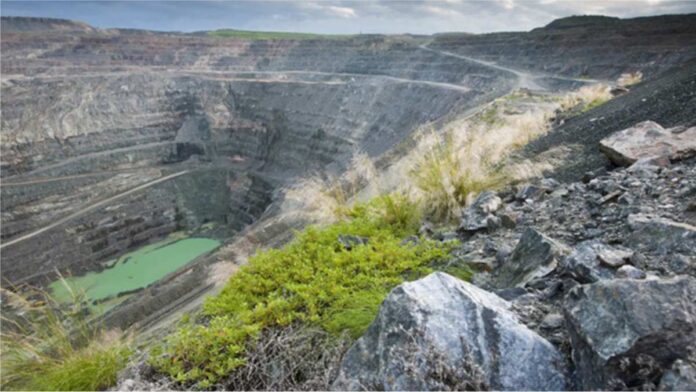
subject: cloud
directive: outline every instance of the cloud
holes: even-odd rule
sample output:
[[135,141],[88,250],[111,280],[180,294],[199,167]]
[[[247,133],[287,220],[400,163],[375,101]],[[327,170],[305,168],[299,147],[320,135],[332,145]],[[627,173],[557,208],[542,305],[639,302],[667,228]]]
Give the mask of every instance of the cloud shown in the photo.
[[283,31],[302,31],[324,33],[409,33],[428,34],[447,31],[463,31],[477,33],[497,31],[524,31],[547,24],[554,19],[566,16],[585,14],[601,14],[620,17],[632,17],[662,14],[696,12],[696,1],[640,0],[492,0],[488,1],[466,0],[342,0],[184,1],[24,1],[2,0],[1,15],[45,16],[81,20],[98,27],[125,27],[172,31],[194,31],[227,28]]

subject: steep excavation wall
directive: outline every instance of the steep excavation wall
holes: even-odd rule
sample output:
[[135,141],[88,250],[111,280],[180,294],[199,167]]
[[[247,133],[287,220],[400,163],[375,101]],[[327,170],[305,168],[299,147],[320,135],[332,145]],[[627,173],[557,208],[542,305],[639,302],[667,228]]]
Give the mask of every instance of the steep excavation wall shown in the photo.
[[410,38],[366,37],[334,41],[254,41],[132,31],[45,31],[31,28],[16,33],[5,26],[2,38],[2,255],[2,278],[12,282],[39,281],[57,271],[79,274],[101,268],[103,262],[181,229],[192,229],[210,221],[223,224],[232,233],[255,221],[273,201],[275,191],[299,176],[321,171],[342,172],[356,150],[375,156],[384,153],[422,125],[463,112],[513,89],[517,77],[507,72],[418,49]]

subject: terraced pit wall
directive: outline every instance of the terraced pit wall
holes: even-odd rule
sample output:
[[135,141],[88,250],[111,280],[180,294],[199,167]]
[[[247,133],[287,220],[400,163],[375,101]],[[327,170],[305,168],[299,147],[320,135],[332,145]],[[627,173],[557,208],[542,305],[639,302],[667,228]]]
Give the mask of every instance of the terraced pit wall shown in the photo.
[[512,90],[517,80],[512,74],[418,49],[411,38],[365,37],[335,41],[257,41],[125,31],[52,32],[32,31],[3,32],[2,87],[2,278],[14,283],[43,281],[57,271],[74,274],[100,269],[103,262],[179,230],[193,229],[207,222],[218,222],[232,234],[253,222],[272,204],[278,189],[302,176],[322,171],[341,173],[357,150],[376,156],[385,152],[421,126],[465,111]]

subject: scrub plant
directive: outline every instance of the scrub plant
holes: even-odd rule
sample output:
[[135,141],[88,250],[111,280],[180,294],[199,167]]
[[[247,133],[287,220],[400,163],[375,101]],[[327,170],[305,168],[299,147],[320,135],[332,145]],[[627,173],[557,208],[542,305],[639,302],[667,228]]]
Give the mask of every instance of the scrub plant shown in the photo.
[[[408,279],[416,279],[433,271],[433,261],[446,259],[454,243],[442,243],[424,239],[404,243],[404,237],[415,234],[420,222],[419,206],[403,195],[385,195],[350,209],[343,220],[323,228],[309,227],[297,235],[295,240],[282,248],[259,252],[233,276],[219,295],[206,301],[200,322],[185,326],[168,338],[164,345],[153,353],[151,362],[155,368],[187,386],[206,388],[216,385],[247,363],[247,353],[265,330],[301,325],[322,330],[337,338],[345,333],[355,339],[363,333],[376,314],[380,303],[392,288]],[[349,248],[339,238],[357,239]]]

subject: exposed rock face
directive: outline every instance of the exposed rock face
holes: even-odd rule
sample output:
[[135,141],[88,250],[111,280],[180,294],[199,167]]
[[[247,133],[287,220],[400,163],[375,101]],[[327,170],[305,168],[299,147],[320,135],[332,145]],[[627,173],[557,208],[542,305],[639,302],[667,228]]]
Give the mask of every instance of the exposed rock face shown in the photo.
[[496,284],[499,288],[503,288],[517,286],[522,286],[534,279],[543,277],[554,270],[563,256],[569,253],[569,249],[564,245],[531,228],[527,228],[523,233],[516,247],[512,253],[509,260],[501,267],[498,274],[495,279]]
[[417,390],[480,389],[486,386],[496,390],[562,390],[565,386],[563,372],[557,368],[562,361],[560,355],[552,345],[520,323],[510,309],[510,304],[499,297],[443,273],[435,273],[417,281],[403,284],[394,289],[383,303],[376,319],[365,334],[346,354],[338,377],[332,388],[338,390]]
[[685,276],[668,279],[631,280],[611,280],[578,287],[569,294],[565,303],[565,313],[573,347],[573,356],[577,369],[580,389],[599,389],[616,388],[621,389],[655,387],[662,374],[661,369],[668,368],[675,360],[688,358],[696,348],[693,343],[696,339],[696,304],[693,300],[696,295],[696,279]]
[[600,141],[600,148],[614,164],[629,166],[640,159],[653,158],[668,158],[673,161],[696,155],[696,127],[691,127],[684,130],[680,129],[666,129],[652,121],[645,121],[630,128],[619,131]]

